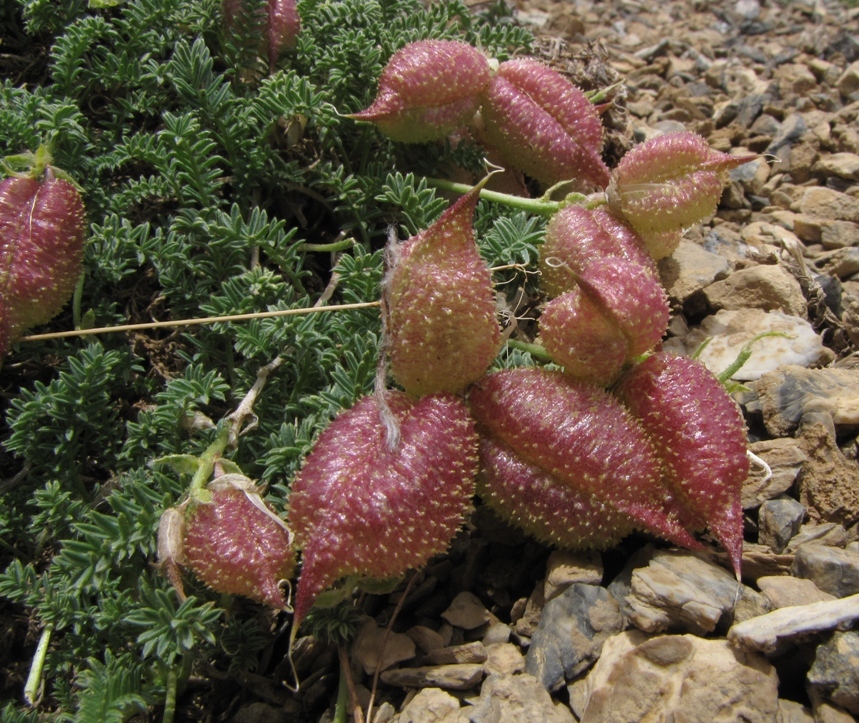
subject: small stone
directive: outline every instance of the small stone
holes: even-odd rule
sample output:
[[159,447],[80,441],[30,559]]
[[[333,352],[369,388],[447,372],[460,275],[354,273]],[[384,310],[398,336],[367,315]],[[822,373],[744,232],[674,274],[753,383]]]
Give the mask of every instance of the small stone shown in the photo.
[[808,674],[808,682],[832,702],[853,713],[859,713],[859,632],[851,631],[847,632],[836,632],[830,640],[818,646],[815,653],[815,660]]
[[815,90],[817,86],[817,80],[805,64],[787,63],[777,67],[773,75],[779,82],[779,87],[782,92],[787,91],[796,95],[805,95]]
[[538,582],[533,591],[525,603],[522,616],[515,622],[515,631],[518,635],[530,638],[538,626],[545,602],[544,591],[544,583]]
[[487,658],[487,652],[482,642],[477,641],[460,645],[435,649],[428,654],[429,662],[434,665],[460,664],[467,663],[483,663]]
[[703,291],[710,308],[734,310],[750,308],[761,309],[765,311],[778,310],[790,315],[801,317],[806,316],[806,301],[798,281],[786,270],[781,266],[757,266],[737,271],[721,281],[716,282],[706,287]]
[[799,204],[801,213],[830,219],[850,221],[855,223],[859,221],[859,199],[844,193],[820,186],[808,188],[804,193]]
[[854,181],[859,181],[859,155],[852,153],[835,153],[821,157],[815,165],[813,171],[826,177],[835,176]]
[[368,619],[360,628],[353,642],[351,652],[353,661],[357,661],[368,675],[372,675],[377,667],[380,653],[384,650],[381,666],[382,671],[397,663],[414,658],[416,653],[414,642],[405,634],[390,632],[383,628],[378,627],[374,620]]
[[484,670],[487,675],[510,675],[523,672],[525,669],[525,658],[515,644],[505,642],[492,644],[486,647],[487,658],[484,664]]
[[623,629],[623,621],[618,604],[606,589],[592,585],[574,584],[566,589],[560,596],[546,603],[540,623],[533,636],[526,658],[526,672],[537,678],[547,690],[554,691],[587,668],[598,657],[605,639]]
[[808,543],[800,546],[796,551],[792,574],[798,577],[810,579],[823,591],[840,598],[859,593],[859,555],[848,551],[812,543]]
[[526,673],[518,675],[491,675],[485,680],[481,689],[480,699],[469,713],[470,723],[574,723],[574,718],[570,710],[562,704],[554,702],[544,687],[534,678]]
[[468,723],[468,717],[461,712],[461,705],[457,698],[439,688],[426,688],[419,691],[404,708],[397,719],[399,723]]
[[821,230],[820,241],[824,248],[828,250],[859,246],[859,225],[846,221],[829,221],[822,226]]
[[836,599],[835,597],[822,591],[810,580],[783,575],[785,576],[766,576],[758,578],[756,582],[762,593],[769,598],[776,609],[786,607],[808,605],[813,603]]
[[674,635],[649,638],[638,631],[627,631],[608,640],[600,659],[586,679],[586,700],[581,721],[588,723],[639,723],[643,721],[683,721],[687,723],[707,723],[744,720],[748,723],[772,723],[778,710],[778,678],[772,665],[758,654],[735,649],[723,640],[708,640],[689,635]]
[[424,653],[428,653],[439,648],[445,647],[445,643],[441,635],[437,632],[426,626],[414,626],[405,633],[415,644],[420,651]]
[[814,716],[809,708],[797,702],[785,699],[779,699],[778,704],[778,712],[775,723],[814,723]]
[[836,82],[836,87],[841,95],[847,97],[859,90],[859,61],[855,61],[845,69]]
[[798,532],[805,517],[806,513],[804,506],[797,501],[789,497],[767,500],[761,505],[759,513],[759,543],[768,545],[774,552],[779,553],[783,552],[791,538]]
[[761,474],[750,474],[743,486],[742,493],[742,505],[744,509],[758,508],[765,500],[779,496],[791,489],[803,465],[808,459],[796,441],[790,438],[783,437],[777,439],[755,442],[749,445],[749,450],[767,463],[772,473],[768,480]]
[[[789,364],[804,366],[809,366],[820,362],[826,353],[821,337],[816,333],[810,323],[801,318],[776,311],[764,311],[760,309],[741,309],[737,310],[721,310],[707,317],[682,340],[687,354],[693,354],[705,340],[710,339],[698,358],[713,374],[720,374],[733,364],[745,346],[751,342],[751,356],[730,378],[740,381],[756,380],[767,373]],[[755,338],[766,333],[777,335]]]
[[596,550],[576,552],[555,550],[549,556],[546,566],[546,578],[544,592],[546,602],[560,595],[566,588],[575,583],[582,583],[588,585],[601,585],[603,573],[601,554]]
[[840,279],[845,279],[859,272],[859,248],[853,247],[838,249],[826,258],[825,262],[820,266],[820,270],[824,273]]
[[812,522],[803,525],[797,535],[791,539],[786,552],[793,553],[801,546],[808,543],[815,543],[825,546],[842,548],[847,549],[849,541],[855,539],[855,535],[851,536],[844,526],[837,523],[826,523]]
[[483,644],[488,647],[491,645],[501,643],[506,643],[510,640],[511,631],[509,625],[500,622],[490,625],[482,640]]
[[775,654],[779,652],[781,642],[809,634],[833,629],[841,624],[854,621],[859,615],[859,594],[845,598],[819,602],[801,606],[784,607],[764,615],[746,620],[731,627],[727,636],[729,642],[769,654]]
[[449,607],[440,615],[450,624],[465,630],[472,630],[490,621],[490,614],[481,601],[472,593],[465,591],[459,593],[451,602]]
[[715,281],[726,277],[730,269],[728,262],[724,257],[706,250],[700,245],[682,238],[680,244],[671,256],[661,259],[658,264],[661,280],[666,289],[671,303],[676,306],[681,306],[694,294]]
[[383,682],[389,685],[418,688],[438,687],[447,690],[467,690],[479,683],[483,676],[483,666],[479,664],[456,664],[452,665],[428,666],[413,668],[401,668],[384,671],[380,677]]
[[632,573],[631,590],[625,601],[629,611],[629,619],[635,626],[648,633],[661,632],[667,630],[683,630],[702,635],[713,631],[723,614],[733,609],[735,601],[744,593],[744,588],[727,570],[689,552],[671,551],[657,551],[647,567],[637,569]]

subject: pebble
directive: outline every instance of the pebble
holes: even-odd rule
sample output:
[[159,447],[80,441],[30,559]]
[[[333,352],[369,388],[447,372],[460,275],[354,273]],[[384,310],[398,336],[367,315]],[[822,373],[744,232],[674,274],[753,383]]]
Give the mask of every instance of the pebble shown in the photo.
[[834,703],[852,713],[859,714],[859,632],[849,631],[847,632],[836,632],[830,640],[818,646],[816,650],[814,662],[808,674],[808,681],[811,686]]
[[378,663],[380,652],[384,650],[381,665],[381,670],[385,670],[398,663],[414,658],[416,653],[415,644],[411,638],[405,634],[390,632],[378,626],[374,620],[368,618],[359,629],[352,644],[351,652],[352,660],[360,665],[366,674],[373,675]]
[[759,512],[759,543],[767,545],[776,553],[780,553],[784,551],[792,537],[796,535],[801,526],[806,514],[805,507],[790,497],[785,496],[780,498],[768,500],[761,505]]
[[600,659],[586,679],[581,720],[588,723],[639,723],[643,721],[683,721],[687,723],[707,723],[744,720],[748,723],[772,723],[778,709],[778,678],[772,665],[759,655],[734,648],[724,640],[709,640],[690,635],[673,635],[650,638],[638,631],[627,631],[608,640]]
[[859,222],[859,199],[838,191],[824,187],[811,187],[805,191],[799,204],[799,210],[805,214],[838,220],[850,221],[855,223]]
[[817,602],[836,599],[835,597],[820,590],[811,580],[799,578],[787,575],[779,576],[766,576],[758,578],[756,583],[763,594],[770,599],[775,609],[786,607],[807,605]]
[[793,438],[782,437],[777,439],[754,442],[749,445],[749,450],[764,460],[771,470],[771,476],[767,480],[763,474],[751,473],[744,483],[741,496],[743,509],[757,508],[766,500],[777,497],[792,488],[801,469],[808,459],[797,442]]
[[561,703],[555,703],[547,691],[534,677],[526,674],[516,675],[490,675],[483,683],[479,700],[469,713],[470,723],[576,723],[571,710]]
[[455,646],[439,648],[431,651],[427,656],[429,662],[434,665],[441,665],[465,663],[483,663],[487,658],[487,652],[482,642],[478,641]]
[[761,266],[738,270],[723,280],[714,282],[703,289],[703,294],[710,308],[734,310],[747,309],[777,310],[789,315],[804,317],[806,313],[806,302],[800,286],[796,278],[781,266]]
[[779,699],[778,704],[778,711],[776,719],[776,723],[814,723],[814,717],[811,710],[806,706],[794,701],[783,699]]
[[525,669],[525,658],[520,651],[517,646],[511,643],[496,643],[487,646],[486,650],[487,654],[487,658],[484,664],[484,668],[486,675],[510,675],[523,672]]
[[544,585],[544,596],[546,601],[551,600],[559,595],[573,583],[582,583],[588,585],[601,585],[603,574],[603,567],[600,552],[595,550],[575,552],[555,550],[549,555],[546,565],[546,577]]
[[467,630],[472,630],[481,626],[490,621],[490,614],[478,597],[472,593],[466,591],[458,593],[448,607],[440,616],[452,625]]
[[539,625],[533,635],[526,657],[526,672],[538,679],[548,691],[555,691],[592,664],[598,658],[605,639],[623,629],[623,621],[618,604],[605,588],[578,583],[569,587],[558,597],[546,603]]
[[402,710],[397,719],[397,723],[468,723],[468,719],[461,711],[460,701],[452,695],[439,688],[425,688],[417,693]]
[[676,308],[682,308],[691,297],[715,281],[727,277],[730,270],[729,262],[723,257],[707,250],[698,244],[686,239],[681,239],[679,246],[671,256],[660,260],[659,269],[661,280],[668,294],[670,303]]
[[818,588],[839,598],[859,593],[859,553],[844,550],[812,543],[807,543],[797,548],[792,571],[794,576],[812,580]]
[[467,690],[479,683],[483,676],[483,664],[454,664],[453,665],[425,666],[410,668],[401,668],[386,670],[381,674],[380,679],[388,685],[416,688],[438,687],[447,690]]
[[406,634],[415,644],[420,651],[424,653],[428,653],[436,649],[445,647],[445,642],[441,635],[436,631],[428,627],[418,625],[409,629]]

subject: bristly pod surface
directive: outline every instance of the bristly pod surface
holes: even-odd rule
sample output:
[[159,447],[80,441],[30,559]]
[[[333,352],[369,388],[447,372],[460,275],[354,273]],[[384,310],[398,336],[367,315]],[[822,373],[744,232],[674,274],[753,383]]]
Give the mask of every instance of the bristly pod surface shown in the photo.
[[[627,153],[613,171],[607,194],[610,208],[626,220],[640,233],[647,244],[655,242],[663,246],[667,238],[703,219],[715,211],[723,188],[728,181],[728,171],[752,160],[757,156],[733,156],[713,150],[700,135],[685,131],[661,135],[644,142]],[[654,258],[669,254],[653,249]]]
[[70,181],[55,177],[49,167],[43,180],[27,177],[9,177],[0,182],[0,361],[4,357],[9,347],[28,328],[48,321],[60,311],[71,296],[82,269],[85,235],[85,210],[79,193]]
[[661,462],[664,478],[674,491],[680,504],[688,510],[682,516],[693,530],[708,527],[726,549],[738,578],[740,574],[743,534],[743,521],[740,492],[749,470],[744,422],[737,406],[709,370],[697,361],[665,353],[656,353],[634,368],[622,379],[615,392],[646,431]]
[[442,138],[471,121],[479,105],[479,95],[490,80],[490,62],[481,52],[464,42],[437,40],[424,40],[408,44],[393,55],[381,74],[377,96],[369,108],[348,117],[373,123],[392,140],[410,143],[425,142]]
[[545,240],[540,249],[541,288],[551,297],[573,290],[578,286],[578,279],[587,267],[597,259],[608,257],[625,259],[651,272],[654,276],[658,275],[657,268],[642,239],[630,226],[603,208],[591,209],[572,204],[563,208],[552,216],[546,229]]
[[[569,521],[554,515],[555,524],[569,525],[577,536],[585,524],[578,517],[579,499],[604,510],[604,516],[592,522],[594,534],[589,543],[596,546],[607,544],[628,531],[630,524],[684,546],[693,548],[700,546],[678,522],[671,493],[661,483],[659,465],[646,434],[618,400],[596,385],[569,380],[562,373],[530,367],[497,372],[483,378],[470,390],[469,403],[480,432],[497,446],[484,448],[488,468],[494,471],[485,482],[491,484],[493,474],[503,483],[497,495],[489,494],[489,500],[510,499],[513,506],[504,516],[514,520],[538,516],[560,496],[551,485],[555,483],[577,492]],[[549,531],[546,527],[552,520],[540,521],[542,539],[562,540],[569,533],[564,529]],[[512,454],[525,465],[519,470],[499,454]],[[520,499],[510,491],[534,479]],[[526,475],[520,478],[510,477],[519,473]]]
[[[414,402],[400,391],[385,392],[385,410],[374,395],[360,400],[353,408],[340,414],[320,436],[293,485],[290,500],[289,520],[304,555],[295,606],[295,620],[298,625],[321,593],[343,578],[363,577],[389,580],[425,563],[431,556],[444,551],[461,525],[472,496],[477,468],[477,435],[465,404],[453,395],[431,395]],[[393,448],[389,443],[388,413],[399,428],[399,439]]]
[[441,392],[458,393],[484,373],[497,355],[500,344],[500,332],[496,317],[495,297],[489,270],[479,253],[474,237],[472,218],[479,195],[479,186],[457,201],[430,228],[400,244],[389,248],[389,269],[383,288],[383,315],[392,376],[413,397]]
[[183,544],[181,554],[171,551],[171,557],[180,556],[196,576],[217,592],[240,595],[276,609],[282,609],[288,604],[280,584],[291,579],[296,561],[290,532],[286,524],[269,509],[250,479],[239,474],[225,474],[211,481],[206,489],[212,500],[191,499],[185,511]]
[[577,288],[554,299],[546,305],[540,318],[540,335],[547,352],[571,376],[600,384],[609,384],[618,376],[624,363],[646,352],[659,342],[666,331],[669,319],[669,307],[667,297],[659,281],[652,272],[624,258],[605,257],[591,262],[579,277]]
[[603,146],[603,129],[598,112],[581,90],[556,71],[531,58],[504,61],[493,76],[482,96],[480,118],[487,141],[498,149],[511,165],[548,186],[564,181],[572,181],[574,190],[586,192],[605,188],[609,181],[609,170],[600,157]]

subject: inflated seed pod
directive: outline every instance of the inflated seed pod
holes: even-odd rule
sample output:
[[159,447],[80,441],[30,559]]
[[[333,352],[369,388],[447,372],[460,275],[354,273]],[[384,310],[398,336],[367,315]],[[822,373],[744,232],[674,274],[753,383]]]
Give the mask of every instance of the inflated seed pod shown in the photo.
[[530,368],[520,368],[492,373],[476,383],[469,393],[470,406],[482,436],[506,447],[520,460],[545,475],[529,493],[537,496],[548,477],[611,509],[613,514],[599,522],[600,534],[595,543],[598,547],[613,536],[613,525],[626,530],[627,518],[632,518],[636,527],[688,547],[700,546],[677,521],[672,493],[661,483],[659,464],[651,449],[648,438],[626,409],[600,386],[570,380],[559,372]]
[[609,181],[609,170],[600,157],[603,145],[603,131],[598,112],[581,90],[556,71],[532,59],[517,59],[502,63],[482,94],[480,119],[486,140],[498,149],[511,165],[548,186],[564,181],[572,181],[571,189],[587,192],[605,188]]
[[[702,137],[690,132],[685,131],[657,136],[628,151],[612,173],[607,195],[611,209],[631,224],[642,236],[646,244],[665,246],[667,239],[679,238],[675,234],[714,213],[723,189],[728,181],[728,171],[755,159],[755,155],[733,156],[713,150]],[[657,259],[666,253],[655,248],[650,251]]]
[[[306,616],[317,597],[343,577],[390,579],[422,565],[433,555],[443,552],[459,528],[472,497],[477,466],[477,435],[465,404],[453,395],[430,395],[413,402],[402,392],[390,391],[385,395],[386,411],[375,396],[362,398],[352,409],[341,413],[318,439],[291,488],[289,520],[304,555],[295,604],[296,625]],[[399,426],[399,441],[390,446],[390,423]]]
[[674,490],[679,502],[692,514],[686,514],[694,528],[708,527],[728,552],[738,579],[740,574],[743,536],[743,519],[740,493],[749,470],[744,422],[738,407],[710,371],[697,361],[665,353],[656,353],[634,368],[622,379],[615,392],[646,432],[660,461],[664,478]]
[[383,287],[383,311],[391,374],[410,396],[418,396],[440,392],[458,393],[484,373],[496,356],[500,345],[500,332],[496,318],[495,298],[489,270],[479,253],[474,237],[472,219],[480,190],[476,188],[453,205],[431,227],[414,237],[389,249],[389,268]]
[[376,98],[369,108],[347,117],[374,123],[387,137],[400,142],[424,142],[442,138],[471,121],[479,105],[479,95],[490,80],[490,66],[486,57],[470,45],[459,41],[424,40],[408,44],[392,56],[382,73]]

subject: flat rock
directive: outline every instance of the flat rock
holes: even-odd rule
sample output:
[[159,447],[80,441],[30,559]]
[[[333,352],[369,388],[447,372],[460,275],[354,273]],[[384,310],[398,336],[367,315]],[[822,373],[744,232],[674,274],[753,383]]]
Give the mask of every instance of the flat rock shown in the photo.
[[779,699],[778,704],[779,704],[778,711],[775,723],[814,723],[814,717],[811,710],[807,707],[797,702],[784,699]]
[[547,691],[534,677],[527,674],[517,675],[491,675],[485,680],[481,689],[480,699],[469,713],[470,723],[576,723],[572,713],[567,707],[560,703],[555,703]]
[[838,220],[850,221],[855,223],[859,222],[859,199],[844,193],[827,188],[820,186],[808,188],[803,195],[799,205],[801,212],[809,215]]
[[859,593],[859,553],[812,543],[808,543],[800,546],[796,551],[792,571],[793,576],[812,580],[819,589],[836,597],[841,598]]
[[368,619],[359,629],[353,642],[351,651],[352,659],[360,664],[366,674],[372,675],[378,665],[380,654],[382,657],[381,670],[385,670],[398,663],[414,658],[416,653],[415,644],[410,637],[405,634],[390,632],[378,626],[373,619]]
[[703,293],[709,306],[714,309],[738,310],[752,308],[767,311],[777,310],[790,315],[801,317],[806,315],[806,301],[797,279],[780,265],[768,266],[761,265],[739,270],[735,272],[722,281],[717,281],[703,289]]
[[586,679],[585,702],[581,723],[639,723],[643,721],[683,721],[687,723],[732,723],[741,720],[751,723],[772,723],[778,711],[778,678],[772,665],[762,656],[732,648],[725,640],[708,640],[689,635],[675,635],[650,638],[638,631],[627,631],[611,638],[604,647],[602,656]]
[[802,417],[809,412],[824,412],[830,416],[835,427],[859,425],[859,369],[848,369],[832,368],[811,370],[792,365],[764,375],[753,386],[760,400],[760,406],[767,429],[773,436],[780,437],[787,436],[796,430]]
[[451,602],[449,607],[440,616],[452,625],[467,630],[472,630],[490,621],[490,614],[478,597],[472,593],[465,591],[459,593]]
[[732,610],[738,597],[745,593],[744,587],[725,569],[689,552],[673,551],[657,551],[647,566],[633,570],[630,593],[625,601],[630,622],[640,629],[650,633],[672,630],[681,630],[703,635],[713,631],[723,614]]
[[781,576],[766,576],[758,578],[756,582],[762,593],[770,599],[775,609],[787,607],[807,605],[818,602],[836,599],[833,595],[823,592],[810,580],[785,575]]
[[814,168],[815,172],[825,176],[837,176],[848,180],[859,181],[859,155],[852,153],[843,152],[826,155],[819,159]]
[[826,353],[822,339],[805,319],[778,311],[766,311],[759,309],[740,309],[736,310],[722,310],[705,318],[698,327],[691,330],[681,339],[687,355],[691,355],[706,339],[711,339],[698,358],[706,366],[715,374],[719,374],[733,364],[744,347],[761,334],[768,333],[780,334],[756,339],[751,345],[751,356],[730,378],[740,381],[756,380],[765,374],[785,365],[811,366],[821,361]]
[[426,666],[411,668],[401,668],[384,671],[379,678],[388,685],[416,688],[428,688],[435,687],[447,690],[467,690],[478,684],[483,676],[483,664],[455,664],[454,665]]
[[437,631],[425,626],[414,626],[404,633],[409,636],[421,652],[428,653],[436,649],[446,647],[442,637]]
[[756,508],[766,500],[774,498],[790,490],[807,459],[798,442],[790,438],[782,437],[775,439],[755,442],[749,445],[749,450],[764,460],[770,468],[771,476],[767,480],[763,474],[751,473],[744,483],[741,495],[743,509]]
[[482,642],[477,641],[454,646],[438,648],[429,652],[427,657],[430,663],[434,665],[439,665],[463,663],[483,663],[487,658],[487,652]]
[[511,675],[525,671],[525,658],[517,646],[511,643],[506,642],[493,644],[486,646],[487,658],[484,664],[484,670],[487,675]]
[[461,705],[459,700],[450,694],[438,688],[426,688],[419,691],[404,708],[396,719],[398,723],[468,723],[468,718],[461,710]]
[[768,500],[761,505],[759,512],[759,543],[767,545],[776,553],[780,553],[784,551],[792,537],[796,535],[801,526],[806,514],[805,507],[791,497],[786,497]]
[[672,304],[681,307],[694,294],[715,281],[725,278],[730,270],[729,262],[723,257],[707,250],[700,245],[686,239],[681,239],[679,246],[671,256],[660,260],[659,265],[660,277]]
[[623,621],[618,604],[605,588],[577,583],[569,587],[558,597],[546,603],[539,625],[533,635],[526,657],[526,672],[538,679],[548,691],[558,690],[569,680],[590,666],[598,656],[606,638],[620,631],[623,627]]
[[818,646],[815,652],[815,660],[808,674],[808,682],[826,697],[839,706],[855,714],[859,714],[859,632],[849,631],[847,632],[836,632],[830,640]]
[[550,554],[546,564],[546,578],[544,588],[544,594],[547,601],[552,599],[563,592],[566,588],[575,583],[580,583],[588,585],[601,585],[603,574],[602,558],[598,551],[573,551],[555,550]]

